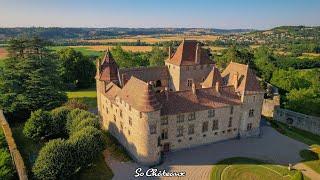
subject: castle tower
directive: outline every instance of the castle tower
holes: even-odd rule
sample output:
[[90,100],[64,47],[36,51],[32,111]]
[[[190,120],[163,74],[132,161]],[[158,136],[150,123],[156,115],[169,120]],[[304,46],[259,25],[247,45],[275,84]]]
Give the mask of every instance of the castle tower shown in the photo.
[[167,59],[165,63],[168,68],[170,76],[169,89],[175,91],[192,90],[192,84],[194,83],[196,87],[200,87],[201,84],[205,79],[213,67],[214,63],[210,58],[210,54],[208,50],[202,48],[200,43],[196,41],[192,40],[183,40],[173,55],[170,49],[169,55],[170,54],[169,58]]

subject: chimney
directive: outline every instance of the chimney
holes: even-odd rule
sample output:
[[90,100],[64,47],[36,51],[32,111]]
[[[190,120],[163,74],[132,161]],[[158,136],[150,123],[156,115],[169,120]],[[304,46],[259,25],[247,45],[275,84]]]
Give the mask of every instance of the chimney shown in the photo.
[[196,86],[194,82],[192,85],[192,90],[193,94],[196,94]]
[[97,61],[96,65],[97,63],[97,74],[100,74],[100,70],[101,64],[100,58],[98,58]]
[[167,59],[171,59],[171,46],[169,46],[168,50],[168,54],[169,58]]
[[200,59],[201,51],[200,43],[197,43],[196,48],[196,53],[195,57],[196,55],[195,59],[195,63],[198,64],[200,63]]
[[234,86],[235,90],[236,89],[238,88],[238,73],[237,73],[233,75],[233,82],[232,82]]
[[169,99],[168,91],[168,87],[165,87],[165,93],[167,102]]
[[220,93],[220,83],[218,82],[216,82],[215,88],[216,92]]

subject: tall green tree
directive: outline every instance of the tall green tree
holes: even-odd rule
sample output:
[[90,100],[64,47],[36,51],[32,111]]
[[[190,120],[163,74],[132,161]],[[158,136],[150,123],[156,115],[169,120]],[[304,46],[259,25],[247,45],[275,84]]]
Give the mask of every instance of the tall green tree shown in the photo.
[[149,60],[150,66],[162,66],[166,63],[164,63],[166,57],[167,59],[167,54],[164,50],[157,46],[155,47],[153,47],[151,53],[150,51],[150,56]]
[[81,52],[77,51],[72,48],[65,48],[58,51],[58,53],[59,73],[65,83],[70,84],[72,84],[79,88],[83,88],[91,86],[94,81],[94,77],[96,69],[94,63],[90,61],[88,57],[84,56]]

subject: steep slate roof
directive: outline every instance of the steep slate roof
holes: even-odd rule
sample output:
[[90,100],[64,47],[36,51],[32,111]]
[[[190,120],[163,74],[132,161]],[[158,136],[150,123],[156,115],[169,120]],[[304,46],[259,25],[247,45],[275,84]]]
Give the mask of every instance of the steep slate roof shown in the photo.
[[[183,41],[179,46],[173,56],[167,60],[167,62],[176,65],[192,65],[196,64],[195,59],[196,57],[197,41],[193,40],[183,40]],[[213,62],[209,57],[209,51],[206,49],[200,48],[200,60],[199,64],[213,64]]]
[[162,107],[158,101],[155,96],[155,92],[152,89],[151,85],[133,76],[132,76],[119,93],[118,96],[124,101],[136,109],[142,112],[149,112],[158,110]]
[[204,82],[202,83],[202,87],[205,88],[214,87],[216,84],[216,82],[219,82],[221,86],[222,82],[222,79],[219,69],[215,67],[213,67],[213,68],[209,74],[208,75]]
[[99,72],[100,72],[99,76],[99,80],[104,81],[111,81],[118,80],[118,65],[116,63],[109,50],[107,50],[101,64]]
[[256,77],[256,75],[254,71],[250,69],[248,65],[241,64],[233,62],[231,62],[222,73],[223,81],[227,82],[227,85],[233,85],[232,78],[233,80],[233,76],[237,74],[238,78],[238,88],[235,90],[243,93],[245,90],[247,93],[254,92],[263,92],[265,91],[261,88],[259,83]]
[[124,78],[124,80],[125,82],[129,80],[132,76],[136,76],[135,77],[146,82],[158,80],[167,79],[169,78],[169,74],[168,70],[166,66],[159,66],[155,67],[142,67],[132,68],[120,69],[119,72],[121,80]]
[[109,99],[113,101],[117,95],[121,90],[121,88],[117,86],[117,85],[112,82],[111,82],[106,85],[104,95]]
[[233,105],[238,105],[241,103],[240,98],[235,92],[233,86],[227,86],[225,87],[221,87],[220,93],[216,93],[215,88],[207,88],[197,89],[195,94],[190,90],[184,91],[168,92],[168,99],[166,96],[165,91],[157,95],[157,100],[162,104],[161,115],[171,115],[175,114],[192,112],[197,111],[223,107]]

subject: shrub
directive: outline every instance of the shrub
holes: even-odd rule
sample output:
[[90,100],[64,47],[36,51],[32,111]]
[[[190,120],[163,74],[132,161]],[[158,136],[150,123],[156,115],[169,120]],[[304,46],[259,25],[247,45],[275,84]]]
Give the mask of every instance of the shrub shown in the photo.
[[88,105],[84,103],[80,100],[78,99],[74,99],[75,98],[68,100],[68,101],[65,105],[65,106],[70,108],[73,109],[78,109],[76,108],[84,110],[88,110]]
[[87,165],[93,161],[97,156],[105,147],[105,143],[103,138],[103,134],[97,129],[93,127],[86,127],[72,135],[68,141],[72,146],[74,149],[74,154],[76,158],[75,158],[77,162],[76,163],[79,167],[83,167]]
[[32,113],[30,117],[25,124],[23,131],[24,135],[35,140],[38,140],[43,137],[49,136],[51,132],[51,128],[52,118],[51,114],[48,111],[38,110]]
[[97,117],[93,114],[87,111],[82,110],[78,109],[73,109],[69,114],[67,118],[66,127],[67,131],[68,129],[69,134],[71,134],[72,130],[75,129],[75,125],[76,126],[83,120],[89,118],[95,118]]
[[45,144],[45,145],[40,151],[32,170],[36,178],[41,179],[66,179],[72,175],[75,171],[77,167],[75,163],[74,162],[75,158],[72,146],[64,140],[58,139],[54,139],[56,140],[52,140]]
[[89,127],[89,126],[92,127],[99,129],[99,122],[97,118],[94,118],[90,117],[85,119],[81,119],[77,118],[74,122],[73,120],[73,123],[70,128],[70,133],[68,134],[73,134],[79,131],[84,128]]
[[10,179],[14,176],[14,172],[13,168],[12,161],[10,154],[7,150],[6,148],[1,148],[0,151],[0,179]]
[[62,107],[57,108],[51,111],[52,119],[51,125],[52,135],[56,137],[62,136],[66,136],[67,132],[65,128],[68,114],[72,110],[66,107],[62,106]]

